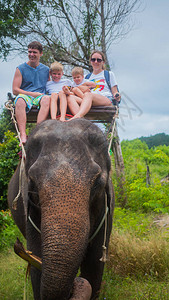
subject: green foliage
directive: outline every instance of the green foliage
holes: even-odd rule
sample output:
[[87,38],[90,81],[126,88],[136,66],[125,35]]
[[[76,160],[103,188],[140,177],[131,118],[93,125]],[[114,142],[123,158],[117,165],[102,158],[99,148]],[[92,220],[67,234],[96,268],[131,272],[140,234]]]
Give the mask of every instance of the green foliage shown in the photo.
[[5,0],[0,2],[0,52],[1,56],[0,57],[4,57],[6,60],[6,58],[10,51],[12,47],[12,45],[10,42],[9,38],[14,40],[18,38],[19,37],[25,38],[27,34],[27,33],[21,32],[21,28],[26,25],[27,20],[30,16],[33,11],[34,13],[34,17],[38,19],[39,19],[39,12],[37,8],[38,1],[31,1],[23,0],[25,1],[20,0],[14,1]]
[[9,130],[13,132],[15,132],[15,128],[12,122],[11,117],[9,110],[8,110],[4,108],[2,111],[2,113],[0,115],[0,143],[2,143],[4,138],[4,135],[7,130]]
[[[149,212],[153,211],[159,213],[165,213],[169,212],[169,185],[167,182],[162,184],[160,180],[169,174],[169,146],[164,145],[149,149],[146,143],[142,142],[138,139],[130,141],[122,141],[121,145],[122,149],[123,156],[125,168],[125,173],[126,181],[125,186],[127,193],[128,200],[125,208],[129,208],[133,211],[141,210],[144,212]],[[115,189],[116,193],[117,205],[120,192],[118,188],[115,176],[113,178],[113,182],[115,182]],[[147,170],[147,166],[149,166],[150,172],[150,186],[146,181]]]
[[116,207],[115,209],[113,223],[113,230],[117,231],[117,230],[122,234],[130,233],[131,235],[134,234],[135,236],[142,237],[146,237],[149,233],[150,228],[150,224],[152,223],[154,216],[154,215],[144,213],[140,211],[134,212],[131,210],[127,209],[123,209],[119,207]]
[[22,239],[21,234],[15,224],[11,216],[11,214],[9,210],[3,211],[2,209],[0,212],[0,251],[4,250],[13,246],[16,240],[16,236],[20,236],[18,237]]
[[7,187],[10,179],[19,161],[18,153],[20,149],[19,148],[18,141],[15,136],[14,132],[7,131],[5,134],[3,143],[0,144],[0,209],[6,209],[7,207]]
[[145,141],[149,148],[155,147],[153,146],[157,146],[164,145],[169,146],[169,135],[167,135],[164,133],[160,133],[152,136],[147,137],[143,137],[139,138],[142,142]]

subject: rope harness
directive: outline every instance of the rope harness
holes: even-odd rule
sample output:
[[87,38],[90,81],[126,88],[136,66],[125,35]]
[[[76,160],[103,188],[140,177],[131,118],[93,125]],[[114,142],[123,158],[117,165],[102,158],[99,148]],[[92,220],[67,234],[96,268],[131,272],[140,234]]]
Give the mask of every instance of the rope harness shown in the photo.
[[25,166],[26,153],[24,147],[24,146],[20,137],[20,134],[17,123],[15,116],[14,108],[13,104],[14,103],[10,100],[5,103],[5,107],[11,112],[11,119],[13,122],[14,123],[17,134],[17,136],[19,140],[22,150],[22,155],[20,168],[19,179],[19,188],[18,193],[14,199],[13,202],[12,207],[15,211],[17,208],[17,203],[20,195],[22,195],[22,176]]

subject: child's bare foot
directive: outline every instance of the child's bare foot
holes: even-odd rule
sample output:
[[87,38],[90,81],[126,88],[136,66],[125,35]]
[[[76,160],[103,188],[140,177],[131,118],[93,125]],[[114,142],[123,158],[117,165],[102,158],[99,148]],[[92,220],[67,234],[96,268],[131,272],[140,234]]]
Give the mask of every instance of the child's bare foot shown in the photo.
[[84,117],[77,114],[75,115],[70,119],[67,121],[70,121],[74,119],[80,118]]
[[60,117],[60,121],[65,122],[66,120],[64,117]]

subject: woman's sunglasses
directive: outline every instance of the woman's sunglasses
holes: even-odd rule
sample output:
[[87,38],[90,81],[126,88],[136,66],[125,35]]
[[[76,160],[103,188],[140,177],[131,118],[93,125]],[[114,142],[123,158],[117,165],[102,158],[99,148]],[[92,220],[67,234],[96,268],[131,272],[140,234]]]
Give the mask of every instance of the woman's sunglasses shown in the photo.
[[91,58],[92,63],[93,62],[97,61],[99,63],[103,62],[102,61],[102,59],[98,58]]

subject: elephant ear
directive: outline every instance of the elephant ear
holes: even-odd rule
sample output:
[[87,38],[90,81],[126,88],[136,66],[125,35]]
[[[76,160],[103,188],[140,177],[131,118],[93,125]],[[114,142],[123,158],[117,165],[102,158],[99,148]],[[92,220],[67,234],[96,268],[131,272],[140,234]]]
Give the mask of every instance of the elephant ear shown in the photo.
[[96,163],[97,162],[99,166],[100,164],[101,169],[109,172],[111,168],[111,163],[110,158],[108,152],[108,142],[105,135],[102,131],[97,125],[90,123],[90,124],[83,132],[83,137],[86,141],[86,143],[88,146],[90,153]]
[[109,209],[109,213],[111,214],[113,212],[115,203],[115,195],[113,186],[112,181],[110,176],[109,175],[108,181],[106,187],[107,200],[107,204]]

